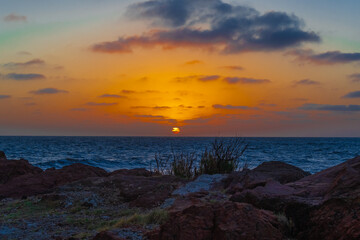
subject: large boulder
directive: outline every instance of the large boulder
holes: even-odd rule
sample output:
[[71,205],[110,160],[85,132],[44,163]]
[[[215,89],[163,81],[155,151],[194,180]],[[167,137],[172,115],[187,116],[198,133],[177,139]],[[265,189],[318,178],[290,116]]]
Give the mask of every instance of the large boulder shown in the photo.
[[23,159],[19,160],[6,160],[6,156],[5,159],[1,161],[0,162],[0,184],[4,184],[17,177],[28,174],[38,174],[42,172],[40,168],[32,166],[28,161]]
[[332,199],[317,207],[310,213],[308,221],[304,223],[304,227],[303,231],[298,234],[297,238],[300,239],[319,240],[317,239],[330,240],[339,240],[356,239],[360,239],[360,197],[352,200],[346,199]]
[[287,184],[288,186],[293,188],[297,190],[296,195],[308,198],[321,198],[325,201],[332,198],[352,198],[360,196],[360,156],[353,159],[351,159],[343,163],[327,169],[313,175],[304,178],[295,182]]
[[103,169],[86,165],[80,163],[71,165],[58,170],[52,169],[44,171],[40,169],[35,168],[26,161],[21,160],[19,161],[14,161],[16,165],[23,164],[31,169],[34,168],[34,173],[26,174],[21,174],[25,171],[22,171],[15,177],[9,180],[4,184],[0,184],[0,198],[15,197],[24,197],[48,192],[52,188],[76,181],[81,179],[93,177],[103,177],[107,176],[107,172]]
[[149,177],[154,175],[153,174],[152,172],[147,170],[144,168],[136,168],[134,169],[121,169],[114,171],[109,174],[111,176],[120,174],[121,175],[139,176]]
[[253,168],[253,172],[261,173],[261,174],[265,175],[269,178],[273,179],[283,184],[291,182],[294,182],[303,178],[310,175],[310,173],[306,172],[299,168],[283,162],[279,161],[271,161],[267,162],[264,162],[254,169]]
[[169,220],[164,224],[155,232],[148,234],[149,239],[166,239],[183,240],[222,239],[237,239],[241,240],[270,239],[283,239],[281,226],[276,217],[270,212],[264,210],[260,210],[255,208],[249,204],[229,202],[207,203],[196,203],[186,204],[183,209],[176,204],[170,212]]

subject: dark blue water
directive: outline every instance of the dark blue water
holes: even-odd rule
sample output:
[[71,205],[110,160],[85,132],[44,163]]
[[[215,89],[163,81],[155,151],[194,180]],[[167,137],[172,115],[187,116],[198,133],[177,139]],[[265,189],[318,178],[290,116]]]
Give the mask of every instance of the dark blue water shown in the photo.
[[[109,171],[122,168],[150,167],[150,162],[154,161],[154,157],[155,153],[169,154],[173,151],[191,152],[195,151],[200,154],[204,149],[210,145],[214,138],[187,137],[93,137],[0,137],[0,150],[4,151],[9,159],[14,159],[25,158],[31,163],[44,169],[52,167],[60,168],[63,166],[78,162],[103,168]],[[250,145],[243,156],[243,160],[248,162],[250,167],[254,167],[265,161],[280,160],[299,167],[307,171],[314,173],[340,163],[355,156],[360,155],[360,138],[246,138],[245,141]]]

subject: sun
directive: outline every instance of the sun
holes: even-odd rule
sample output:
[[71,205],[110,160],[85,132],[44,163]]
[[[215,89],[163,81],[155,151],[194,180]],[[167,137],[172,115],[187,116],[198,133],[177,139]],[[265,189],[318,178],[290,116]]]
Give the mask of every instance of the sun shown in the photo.
[[174,134],[179,134],[180,133],[180,129],[178,127],[174,127],[173,126],[172,131]]

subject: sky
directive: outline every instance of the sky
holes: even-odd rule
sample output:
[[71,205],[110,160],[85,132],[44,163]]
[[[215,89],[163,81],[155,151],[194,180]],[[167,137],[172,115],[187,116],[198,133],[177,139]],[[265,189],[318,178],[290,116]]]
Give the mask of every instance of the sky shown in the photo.
[[316,1],[274,0],[147,0],[65,0],[61,1],[47,0],[0,0],[0,135],[99,136],[174,136],[172,129],[177,126],[181,132],[175,136],[233,136],[254,137],[360,137],[360,19],[358,12],[360,0],[320,0]]

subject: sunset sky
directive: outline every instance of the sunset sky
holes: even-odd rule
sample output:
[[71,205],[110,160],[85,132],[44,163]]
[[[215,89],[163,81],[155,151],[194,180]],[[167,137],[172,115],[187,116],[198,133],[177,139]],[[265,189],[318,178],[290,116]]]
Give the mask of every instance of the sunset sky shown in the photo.
[[[54,135],[155,136],[321,136],[332,137],[349,136],[360,137],[360,19],[359,14],[360,0],[301,0],[246,0],[153,0],[149,1],[121,0],[46,0],[0,0],[0,135]],[[172,133],[173,127],[179,127],[181,132],[176,135]]]

